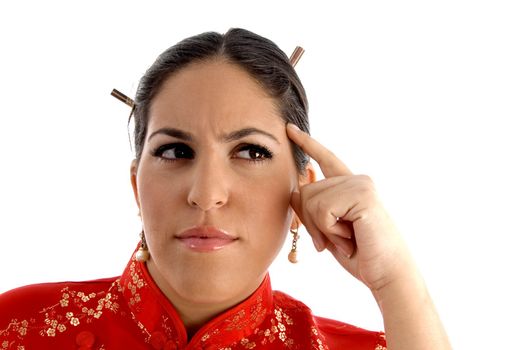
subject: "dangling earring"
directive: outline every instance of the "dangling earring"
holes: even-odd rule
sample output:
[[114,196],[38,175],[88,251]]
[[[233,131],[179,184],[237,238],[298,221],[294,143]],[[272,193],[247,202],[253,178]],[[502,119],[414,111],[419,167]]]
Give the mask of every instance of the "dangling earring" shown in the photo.
[[149,259],[150,255],[147,246],[143,229],[140,234],[141,241],[141,245],[140,247],[135,254],[135,257],[137,261],[141,262],[145,262]]
[[293,263],[297,263],[298,262],[297,257],[297,242],[299,238],[298,229],[298,227],[297,227],[294,229],[291,228],[290,231],[293,235],[292,247],[290,253],[289,251],[288,258],[289,262]]

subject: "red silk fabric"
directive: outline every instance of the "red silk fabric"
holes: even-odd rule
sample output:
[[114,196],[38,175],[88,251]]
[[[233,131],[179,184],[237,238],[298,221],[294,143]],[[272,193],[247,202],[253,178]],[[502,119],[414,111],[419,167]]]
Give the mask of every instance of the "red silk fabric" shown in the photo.
[[336,321],[314,316],[306,305],[281,292],[272,290],[268,274],[260,287],[246,300],[205,324],[191,339],[187,339],[186,330],[175,309],[152,280],[145,265],[135,260],[134,255],[120,277],[81,282],[46,283],[17,288],[0,295],[0,350],[61,349],[93,349],[102,350],[125,349],[231,349],[329,349],[386,350],[384,333],[369,331]]

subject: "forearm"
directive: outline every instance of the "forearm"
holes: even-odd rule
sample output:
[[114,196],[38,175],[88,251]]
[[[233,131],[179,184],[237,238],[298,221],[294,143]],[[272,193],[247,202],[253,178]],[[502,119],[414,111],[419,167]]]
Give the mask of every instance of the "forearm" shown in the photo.
[[407,274],[404,278],[390,283],[377,291],[372,291],[383,315],[388,350],[410,350],[414,349],[439,350],[451,349],[449,341],[421,275],[413,268],[413,272]]

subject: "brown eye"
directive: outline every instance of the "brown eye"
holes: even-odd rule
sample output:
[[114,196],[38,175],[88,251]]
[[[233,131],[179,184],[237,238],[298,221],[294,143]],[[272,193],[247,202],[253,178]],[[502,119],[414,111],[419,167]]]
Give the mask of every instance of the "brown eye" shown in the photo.
[[181,143],[176,143],[172,144],[169,144],[161,146],[154,151],[154,156],[159,157],[163,159],[169,160],[192,159],[194,158],[194,152],[190,147],[185,144]]
[[263,153],[253,149],[249,149],[251,150],[245,150],[238,153],[241,159],[242,158],[249,159],[247,158],[254,159],[259,159],[264,157]]
[[261,161],[273,158],[272,157],[272,153],[264,147],[255,145],[244,145],[238,150],[236,154],[238,158],[244,159],[252,161]]

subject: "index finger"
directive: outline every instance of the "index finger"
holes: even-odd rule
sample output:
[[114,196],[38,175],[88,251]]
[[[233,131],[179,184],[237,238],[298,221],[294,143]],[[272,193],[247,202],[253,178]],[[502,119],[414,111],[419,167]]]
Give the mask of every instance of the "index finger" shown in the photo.
[[287,133],[289,138],[318,163],[322,172],[326,178],[336,176],[347,175],[351,175],[352,173],[342,161],[332,152],[306,133],[302,131],[295,125],[291,123],[287,123],[286,127]]

